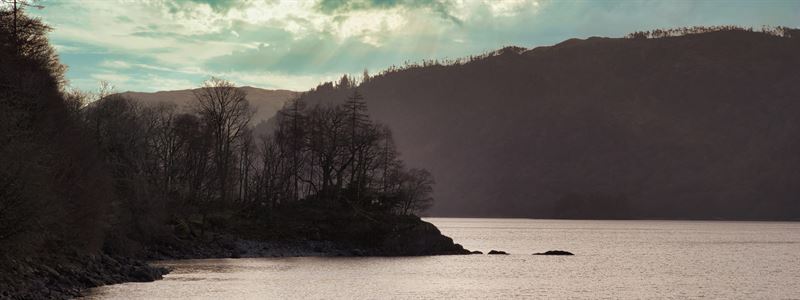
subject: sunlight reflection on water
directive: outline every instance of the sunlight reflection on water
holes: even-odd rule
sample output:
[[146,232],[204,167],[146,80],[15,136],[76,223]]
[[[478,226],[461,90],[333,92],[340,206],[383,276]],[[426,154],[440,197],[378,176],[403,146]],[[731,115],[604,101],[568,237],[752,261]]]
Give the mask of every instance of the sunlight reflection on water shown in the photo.
[[[471,250],[487,251],[494,249],[510,252],[508,256],[479,255],[394,258],[281,258],[166,261],[158,263],[175,269],[164,280],[148,283],[131,283],[102,287],[92,290],[89,299],[386,299],[521,298],[606,298],[610,299],[683,298],[798,298],[800,294],[800,223],[777,222],[659,221],[614,221],[427,218],[444,233]],[[569,250],[577,255],[569,257],[535,256],[530,254],[555,249]]]

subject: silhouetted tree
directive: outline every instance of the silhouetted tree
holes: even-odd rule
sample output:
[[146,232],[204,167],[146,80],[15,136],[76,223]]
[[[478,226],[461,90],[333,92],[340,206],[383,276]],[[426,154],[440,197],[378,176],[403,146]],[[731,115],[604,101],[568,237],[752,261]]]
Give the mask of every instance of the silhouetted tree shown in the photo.
[[216,78],[204,82],[202,87],[194,93],[198,103],[196,109],[209,130],[213,141],[213,158],[218,188],[218,196],[220,201],[224,203],[229,199],[231,191],[231,174],[233,170],[234,155],[241,146],[240,140],[245,134],[251,118],[254,112],[250,107],[246,97],[246,93],[228,81]]
[[[350,175],[348,180],[354,195],[353,201],[360,202],[361,198],[361,191],[363,180],[363,174],[367,166],[365,154],[372,141],[370,139],[374,137],[369,134],[369,130],[372,125],[368,118],[367,111],[367,106],[362,95],[355,88],[353,94],[344,104],[347,114],[349,130],[349,156],[346,161],[342,164],[341,169],[350,168]],[[340,179],[340,185],[342,180]]]
[[50,28],[37,18],[33,18],[23,13],[28,1],[4,1],[0,6],[0,89],[0,251],[5,253],[13,247],[27,249],[24,253],[35,253],[50,244],[71,239],[73,248],[95,250],[101,244],[105,211],[108,207],[104,201],[109,190],[103,169],[76,113],[81,97],[69,97],[62,90],[64,68],[46,38]]
[[432,205],[433,201],[432,195],[434,182],[432,175],[427,170],[421,169],[411,169],[402,175],[401,187],[399,201],[400,199],[400,210],[403,214],[407,214],[424,211]]
[[290,171],[291,177],[289,180],[292,183],[291,188],[291,200],[298,200],[301,194],[300,190],[301,174],[301,166],[305,158],[304,152],[306,135],[306,118],[305,113],[306,105],[301,98],[294,98],[278,113],[278,126],[275,133],[275,138],[280,148],[281,153],[290,153],[291,163]]
[[367,69],[364,69],[364,70],[362,74],[362,78],[361,81],[363,85],[363,83],[367,83],[369,82],[371,78]]

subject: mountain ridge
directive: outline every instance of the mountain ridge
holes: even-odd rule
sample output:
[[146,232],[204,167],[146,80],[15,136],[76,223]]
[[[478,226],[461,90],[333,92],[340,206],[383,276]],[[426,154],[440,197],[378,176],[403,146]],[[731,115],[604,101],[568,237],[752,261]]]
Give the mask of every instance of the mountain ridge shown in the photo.
[[[430,168],[437,180],[436,192],[437,202],[430,214],[438,216],[486,216],[564,218],[787,219],[800,217],[799,190],[792,185],[799,180],[800,156],[800,144],[795,137],[800,135],[800,106],[792,100],[800,97],[800,54],[799,39],[743,30],[726,30],[657,38],[603,38],[571,39],[554,45],[519,51],[498,50],[470,61],[446,65],[434,63],[391,70],[360,84],[358,89],[366,99],[371,115],[393,128],[399,149],[409,164]],[[303,95],[306,101],[317,103],[345,101],[353,89],[324,84]]]
[[[791,112],[800,112],[800,106],[787,99],[800,96],[800,90],[791,83],[799,79],[800,41],[794,37],[742,30],[720,30],[709,32],[654,38],[614,38],[602,37],[574,38],[549,46],[530,48],[511,46],[446,64],[430,61],[401,68],[394,67],[357,85],[366,99],[371,115],[393,128],[399,149],[410,165],[431,168],[439,183],[436,188],[437,203],[430,212],[436,216],[575,218],[718,219],[796,219],[800,217],[799,190],[790,183],[800,176],[768,158],[777,150],[786,164],[800,168],[800,157],[783,154],[800,148],[790,137],[800,131]],[[312,103],[341,103],[353,92],[352,78],[350,86],[326,82],[302,94],[305,101]],[[275,105],[260,117],[266,120],[281,108]],[[755,128],[770,128],[771,137],[761,137]],[[595,154],[581,149],[595,147]],[[730,124],[739,126],[726,133]],[[257,127],[269,127],[266,121]]]
[[[283,89],[265,89],[249,86],[239,87],[247,93],[247,98],[252,107],[256,109],[256,112],[252,119],[253,124],[257,124],[262,121],[266,121],[277,113],[287,101],[296,96],[299,92]],[[149,103],[168,102],[176,104],[180,108],[185,109],[195,101],[194,92],[198,89],[183,89],[181,90],[160,91],[152,92],[141,92],[127,91],[118,94],[123,96],[142,101],[144,103]]]

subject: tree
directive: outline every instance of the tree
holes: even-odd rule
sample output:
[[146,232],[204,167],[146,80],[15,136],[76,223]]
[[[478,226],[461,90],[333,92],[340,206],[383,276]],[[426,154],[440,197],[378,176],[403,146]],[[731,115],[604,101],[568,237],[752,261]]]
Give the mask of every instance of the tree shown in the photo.
[[[173,123],[174,130],[178,140],[182,141],[183,145],[182,151],[177,152],[176,163],[176,180],[174,186],[174,198],[178,200],[174,207],[171,211],[185,220],[195,213],[205,216],[213,209],[213,201],[216,191],[213,167],[209,159],[212,155],[213,149],[211,134],[200,118],[193,114],[186,113],[177,115]],[[180,221],[187,224],[189,231],[193,233],[190,222]]]
[[345,73],[340,79],[336,87],[342,89],[348,89],[354,87],[354,83],[352,79],[347,75]]
[[256,186],[255,193],[256,202],[258,206],[269,205],[270,209],[276,207],[281,198],[285,197],[288,189],[290,194],[293,187],[289,187],[287,178],[292,178],[291,172],[287,166],[287,160],[284,154],[272,135],[264,135],[259,138],[257,149],[259,165],[255,177]]
[[110,185],[97,154],[71,104],[62,90],[64,69],[47,38],[50,28],[38,19],[27,16],[23,11],[28,1],[4,1],[0,6],[0,89],[0,195],[0,253],[14,247],[33,252],[39,251],[49,242],[71,239],[71,245],[77,249],[97,249],[101,243],[105,212],[108,207],[106,201]]
[[403,174],[400,195],[400,209],[402,214],[407,214],[424,211],[432,205],[433,201],[432,195],[433,189],[432,187],[435,183],[433,177],[430,172],[424,169],[410,169],[407,173]]
[[305,113],[306,105],[302,98],[298,97],[289,101],[285,106],[278,114],[278,126],[275,132],[275,142],[279,145],[281,153],[291,153],[291,167],[289,180],[292,184],[291,189],[291,200],[297,201],[300,197],[300,191],[301,171],[304,157],[305,141],[306,135],[305,124],[306,118]]
[[155,157],[154,166],[156,173],[152,176],[159,179],[157,181],[163,193],[170,193],[174,190],[173,185],[178,174],[178,168],[177,164],[178,158],[181,152],[186,151],[187,140],[176,132],[178,129],[175,123],[179,115],[175,104],[167,103],[160,103],[152,107],[152,111],[154,119],[153,137],[150,141],[150,147],[153,151]]
[[251,174],[253,167],[253,155],[255,144],[252,129],[248,127],[245,131],[246,131],[242,136],[240,143],[239,152],[238,176],[239,180],[238,185],[238,201],[243,202],[249,199]]
[[341,168],[350,168],[350,176],[348,179],[351,186],[354,191],[354,197],[353,201],[360,202],[361,198],[361,191],[362,177],[357,175],[363,174],[366,165],[364,156],[367,149],[370,144],[370,135],[367,134],[370,124],[367,112],[367,106],[362,95],[355,88],[352,96],[348,98],[344,105],[348,115],[349,137],[349,157]]
[[338,194],[341,181],[340,180],[344,170],[341,166],[346,163],[345,159],[347,146],[346,140],[348,119],[344,109],[339,106],[328,106],[318,105],[309,110],[307,124],[309,132],[306,144],[312,163],[307,166],[307,182],[313,187],[316,194],[324,199],[333,200]]
[[210,131],[213,143],[213,159],[218,189],[217,191],[219,200],[224,203],[229,199],[231,190],[234,155],[241,146],[240,140],[244,135],[254,112],[250,107],[244,91],[234,86],[231,82],[216,78],[211,78],[203,83],[202,87],[194,93],[197,103],[196,111]]
[[124,97],[118,94],[112,94],[95,102],[85,112],[87,127],[93,134],[96,146],[100,150],[101,156],[111,173],[115,195],[111,202],[115,208],[112,212],[115,221],[113,229],[119,232],[132,235],[139,241],[149,239],[164,220],[165,194],[162,188],[161,177],[163,173],[159,135],[162,130],[158,111],[154,108],[141,105],[138,101]]
[[363,83],[367,83],[369,82],[371,78],[367,69],[365,68],[362,75],[362,85]]
[[390,173],[391,171],[402,168],[401,164],[398,160],[398,154],[392,138],[392,133],[388,126],[380,125],[377,130],[381,133],[380,154],[380,170],[381,182],[380,191],[384,196],[390,193],[389,189],[391,184]]
[[24,80],[25,76],[22,72],[29,70],[33,67],[46,71],[54,78],[61,88],[64,82],[63,75],[66,69],[60,62],[55,50],[49,43],[47,33],[53,29],[37,18],[33,18],[24,13],[26,7],[32,7],[40,9],[44,6],[32,4],[33,1],[11,0],[3,0],[1,2],[9,5],[10,9],[0,9],[0,29],[3,47],[11,52],[18,54],[14,59],[21,67],[17,69],[15,81],[17,86],[35,91],[36,88],[43,89],[46,82],[40,82],[29,80]]

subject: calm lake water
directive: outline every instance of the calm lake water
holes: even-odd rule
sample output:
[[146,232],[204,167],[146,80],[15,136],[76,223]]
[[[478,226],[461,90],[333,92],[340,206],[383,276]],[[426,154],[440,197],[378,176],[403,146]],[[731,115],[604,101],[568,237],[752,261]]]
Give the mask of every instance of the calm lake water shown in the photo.
[[[475,298],[480,299],[563,299],[586,298],[599,299],[686,298],[727,299],[800,299],[800,223],[776,222],[666,221],[604,221],[430,218],[444,233],[471,250],[503,250],[512,254],[507,256],[476,255],[399,258],[282,258],[167,261],[159,263],[175,269],[162,280],[150,283],[129,283],[98,288],[91,291],[91,299],[425,299]],[[554,249],[569,250],[577,255],[572,257],[534,256],[530,254]]]

